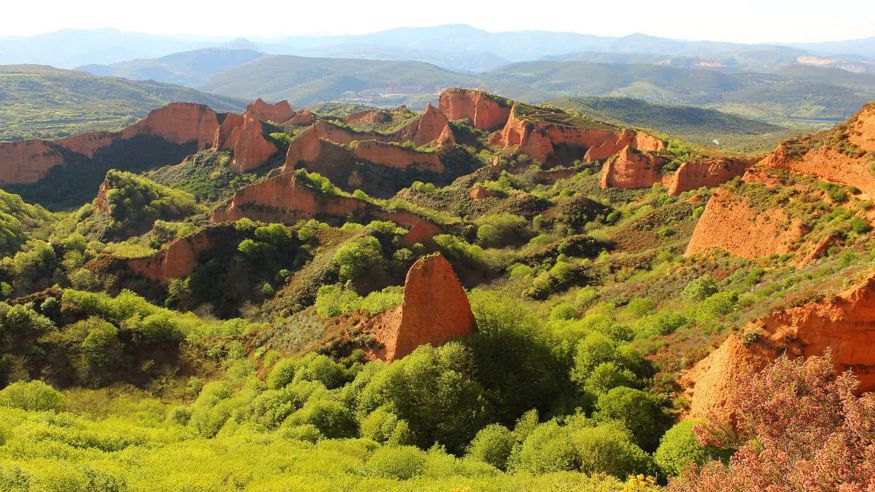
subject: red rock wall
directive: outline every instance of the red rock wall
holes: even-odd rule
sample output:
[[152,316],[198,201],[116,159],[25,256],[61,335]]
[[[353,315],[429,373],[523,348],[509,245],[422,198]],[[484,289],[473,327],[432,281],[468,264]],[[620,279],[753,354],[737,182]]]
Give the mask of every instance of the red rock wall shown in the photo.
[[306,109],[287,120],[288,124],[301,126],[306,125],[310,125],[314,123],[316,119],[315,115],[308,109]]
[[511,108],[500,103],[482,91],[456,89],[452,89],[443,92],[440,96],[439,103],[439,110],[451,120],[469,119],[475,127],[485,130],[494,130],[503,126],[507,121],[511,112]]
[[[452,138],[452,131],[449,127],[449,121],[445,115],[436,109],[429,103],[426,107],[424,112],[410,124],[395,134],[392,140],[400,142],[409,141],[413,141],[416,146],[423,146],[439,140],[443,137],[444,140],[443,145],[450,145],[455,142]],[[445,134],[449,132],[449,139]],[[451,139],[451,143],[446,141]]]
[[213,246],[206,231],[201,232],[175,240],[158,252],[150,256],[139,258],[132,258],[127,261],[128,267],[133,271],[143,276],[166,284],[172,279],[185,277],[191,274],[198,265],[198,258],[200,254],[208,250]]
[[824,354],[829,349],[837,371],[852,370],[860,381],[859,392],[875,391],[875,275],[870,275],[867,279],[838,296],[802,306],[779,311],[749,324],[742,331],[759,330],[761,336],[747,346],[732,334],[717,350],[701,361],[682,378],[691,389],[690,416],[694,418],[706,417],[709,412],[732,412],[731,376],[746,367],[760,369],[783,353],[791,357],[807,357]]
[[0,144],[0,185],[35,183],[44,177],[50,169],[63,163],[64,159],[57,147],[52,143],[41,140],[29,140],[25,141],[13,142]]
[[264,181],[242,188],[235,193],[227,206],[215,210],[210,218],[214,222],[224,222],[235,221],[243,217],[268,222],[281,222],[289,225],[294,224],[299,220],[311,218],[321,214],[343,217],[367,207],[367,203],[353,198],[341,196],[324,196],[296,182],[295,174],[291,172],[275,176]]
[[434,152],[420,152],[404,148],[396,145],[374,141],[363,141],[357,143],[354,152],[357,157],[384,166],[400,169],[414,168],[428,172],[441,173],[445,170],[438,154]]
[[216,130],[212,146],[214,150],[233,150],[239,138],[240,130],[243,125],[243,116],[233,113],[229,113],[224,118],[222,122]]
[[605,164],[602,169],[600,183],[602,189],[610,187],[629,189],[648,188],[657,183],[661,183],[661,177],[659,171],[661,164],[659,160],[649,153],[637,151],[628,144],[623,150]]
[[741,176],[753,165],[754,161],[749,159],[733,158],[707,158],[684,163],[680,166],[670,181],[669,194],[677,195],[686,191],[694,190],[703,187],[716,187],[736,177]]
[[743,197],[726,188],[721,188],[710,198],[698,222],[685,252],[685,256],[706,253],[715,249],[722,249],[738,256],[749,258],[754,258],[795,251],[805,232],[804,227],[798,219],[791,219],[783,209],[777,208],[764,211],[756,210],[749,205]]
[[242,173],[264,165],[278,150],[275,145],[264,137],[264,131],[261,122],[253,114],[245,113],[243,117],[243,123],[240,128],[234,148],[234,158],[231,167],[235,172]]
[[219,126],[218,115],[208,107],[204,105],[189,103],[171,103],[164,107],[151,111],[147,117],[133,125],[122,130],[121,137],[127,139],[140,135],[154,135],[175,144],[184,144],[196,141],[198,150],[209,148],[213,143],[216,131]]
[[274,104],[267,103],[258,97],[255,102],[248,105],[245,112],[254,114],[259,120],[266,121],[271,121],[277,123],[282,123],[292,118],[295,114],[287,100],[282,100]]

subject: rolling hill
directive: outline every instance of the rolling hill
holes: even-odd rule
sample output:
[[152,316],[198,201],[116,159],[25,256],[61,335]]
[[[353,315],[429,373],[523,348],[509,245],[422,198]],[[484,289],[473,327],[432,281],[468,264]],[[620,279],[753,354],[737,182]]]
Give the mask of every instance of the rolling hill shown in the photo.
[[453,86],[479,86],[479,80],[475,77],[446,70],[424,62],[320,58],[277,55],[266,56],[224,72],[212,78],[198,88],[202,90],[239,98],[252,99],[259,97],[270,100],[287,99],[294,105],[303,105],[336,100],[371,104],[394,105],[405,103],[422,106],[426,101],[435,100],[440,89]]
[[115,130],[130,124],[145,116],[149,111],[173,101],[203,103],[219,111],[238,110],[245,106],[244,102],[233,98],[208,94],[190,88],[154,82],[140,82],[117,78],[99,77],[85,73],[35,65],[0,66],[0,141],[33,138],[57,138],[95,130]]
[[206,48],[206,49],[177,53],[155,59],[138,59],[106,65],[86,65],[76,68],[95,75],[121,77],[133,80],[153,80],[168,83],[190,86],[196,86],[214,75],[261,57],[263,53],[249,49]]
[[791,129],[714,110],[695,107],[656,104],[637,99],[618,97],[585,97],[583,98],[565,98],[548,101],[549,103],[564,109],[569,109],[596,119],[622,125],[645,129],[683,139],[696,144],[706,146],[714,146],[714,140],[719,141],[719,147],[726,150],[745,153],[765,151],[775,147],[779,142],[792,136],[795,132]]

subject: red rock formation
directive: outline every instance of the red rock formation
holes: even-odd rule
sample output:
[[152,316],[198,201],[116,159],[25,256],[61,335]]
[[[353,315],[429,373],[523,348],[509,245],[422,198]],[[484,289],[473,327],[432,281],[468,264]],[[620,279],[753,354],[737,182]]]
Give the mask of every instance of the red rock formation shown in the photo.
[[[787,169],[797,173],[815,176],[821,179],[856,187],[871,196],[875,196],[875,174],[871,170],[871,157],[875,152],[875,104],[869,104],[843,125],[829,131],[836,139],[843,139],[843,129],[848,143],[859,148],[862,153],[849,155],[847,151],[836,146],[830,141],[810,143],[803,139],[801,143],[782,143],[777,150],[758,163],[758,167],[770,167]],[[793,148],[799,145],[803,146],[801,150]],[[819,136],[826,141],[828,136]]]
[[112,144],[118,136],[112,132],[100,131],[95,132],[90,132],[75,136],[56,140],[53,142],[72,152],[91,158],[101,149]]
[[470,198],[475,201],[483,200],[484,199],[495,196],[495,193],[486,189],[481,186],[475,186],[469,194]]
[[438,234],[442,231],[439,227],[424,220],[418,220],[408,231],[402,238],[402,243],[409,246],[419,243],[424,244],[429,243],[434,235]]
[[376,125],[388,123],[395,120],[393,112],[381,109],[375,110],[368,110],[351,114],[344,118],[344,122],[351,124],[357,124]]
[[146,257],[128,259],[126,263],[129,269],[143,276],[166,284],[172,279],[185,277],[191,274],[198,265],[198,258],[200,254],[210,249],[213,245],[207,232],[202,231],[191,235],[177,239],[155,254]]
[[805,232],[803,225],[799,219],[791,219],[782,208],[763,210],[754,209],[745,198],[726,188],[719,188],[708,202],[703,213],[698,222],[684,256],[706,253],[715,249],[722,249],[736,255],[748,258],[764,257],[773,254],[782,254],[794,251]]
[[376,164],[400,169],[415,168],[425,172],[441,173],[445,170],[437,152],[421,152],[404,148],[397,145],[373,141],[358,142],[353,153],[358,157]]
[[366,208],[369,204],[351,197],[339,196],[326,196],[304,185],[298,183],[294,172],[287,172],[238,190],[226,206],[215,210],[210,218],[214,222],[231,222],[244,217],[267,222],[280,222],[291,225],[302,219],[308,219],[321,214],[342,217]]
[[718,157],[716,158],[706,158],[684,163],[679,168],[670,180],[669,193],[673,195],[677,195],[686,191],[697,189],[703,187],[711,187],[718,186],[736,177],[741,176],[753,165],[754,161],[750,159]]
[[510,116],[511,108],[500,100],[482,91],[458,89],[450,89],[440,94],[439,105],[439,110],[451,120],[469,119],[474,127],[486,130],[494,130],[504,125]]
[[310,125],[315,122],[316,118],[313,112],[308,109],[305,109],[285,122],[292,125],[303,126]]
[[196,143],[198,151],[212,145],[218,124],[218,115],[207,107],[202,105],[185,103],[173,103],[161,108],[154,110],[143,120],[118,132],[91,132],[54,141],[32,140],[17,142],[0,143],[0,184],[23,184],[34,183],[44,178],[51,168],[64,164],[64,151],[82,155],[91,158],[100,150],[120,140],[125,140],[141,135],[153,135],[175,144]]
[[451,139],[452,143],[455,143],[452,137],[452,131],[449,127],[449,121],[445,115],[436,109],[429,103],[422,114],[407,126],[395,134],[393,141],[413,141],[416,146],[421,146],[429,144],[443,138],[445,141]]
[[243,116],[233,113],[228,113],[224,118],[215,133],[212,148],[215,150],[233,150],[239,137],[240,128],[243,124]]
[[472,334],[477,327],[466,294],[450,264],[439,254],[420,258],[410,269],[405,282],[403,304],[398,308],[379,316],[371,326],[377,340],[382,343],[383,348],[377,351],[376,356],[385,360],[397,360],[408,354],[421,345],[426,344],[437,346],[451,340]]
[[493,135],[489,143],[505,148],[512,147],[538,161],[546,162],[553,153],[556,145],[563,145],[586,148],[583,159],[587,161],[601,160],[616,154],[627,146],[646,151],[658,151],[664,149],[662,141],[645,133],[627,129],[621,131],[605,128],[572,126],[571,124],[534,120],[519,115],[522,111],[519,105],[515,105],[502,131]]
[[692,389],[690,417],[704,417],[710,411],[731,412],[730,377],[744,367],[760,369],[784,352],[791,357],[807,357],[824,354],[829,349],[837,371],[852,370],[861,382],[858,391],[863,392],[875,390],[875,275],[870,274],[867,279],[836,297],[776,312],[747,325],[741,333],[757,334],[750,343],[746,344],[732,334],[721,347],[697,364],[683,379]]
[[217,114],[208,107],[204,105],[189,103],[172,103],[161,108],[151,111],[147,117],[133,125],[121,130],[121,138],[127,139],[140,135],[155,135],[171,143],[182,144],[197,142],[197,151],[210,147],[214,140],[216,130],[219,126]]
[[305,162],[314,162],[318,160],[322,152],[322,143],[316,127],[312,127],[305,130],[296,137],[290,144],[287,152],[284,166],[288,170],[293,169],[298,163]]
[[659,172],[661,162],[651,154],[644,152],[640,152],[627,145],[617,156],[608,161],[602,168],[600,183],[602,189],[611,187],[631,189],[651,187],[653,184],[662,182]]
[[274,104],[267,103],[259,97],[255,102],[248,105],[245,112],[254,114],[259,120],[266,121],[271,121],[277,123],[282,123],[292,118],[295,114],[287,100],[282,100]]
[[243,123],[238,133],[233,152],[234,156],[231,167],[235,172],[242,173],[264,165],[278,150],[275,145],[266,139],[261,122],[252,113],[245,113],[243,117]]
[[35,183],[44,177],[50,169],[63,163],[64,159],[57,146],[44,140],[28,140],[26,141],[12,142],[0,144],[0,185]]

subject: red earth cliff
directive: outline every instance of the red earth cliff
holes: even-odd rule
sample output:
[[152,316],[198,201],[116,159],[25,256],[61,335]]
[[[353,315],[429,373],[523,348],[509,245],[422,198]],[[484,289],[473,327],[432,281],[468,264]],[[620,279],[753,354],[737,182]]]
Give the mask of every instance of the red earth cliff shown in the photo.
[[250,113],[245,113],[243,117],[243,123],[238,134],[233,153],[234,157],[231,167],[235,172],[242,173],[261,166],[267,162],[278,150],[275,145],[265,138],[263,128],[260,120]]
[[476,128],[487,130],[494,130],[503,126],[507,121],[511,111],[510,105],[482,91],[458,89],[452,89],[442,92],[439,101],[439,110],[451,120],[469,119]]
[[132,258],[127,260],[127,265],[129,269],[145,277],[164,283],[172,279],[185,277],[191,274],[198,265],[198,258],[201,253],[210,249],[213,245],[206,230],[175,240],[155,254],[141,258]]
[[875,275],[871,274],[864,281],[835,297],[776,312],[748,324],[741,333],[756,334],[747,345],[736,335],[731,335],[717,350],[694,366],[681,380],[691,389],[690,416],[694,418],[704,417],[711,411],[732,412],[731,376],[746,367],[760,369],[783,353],[791,357],[809,357],[830,351],[833,363],[839,371],[852,370],[859,379],[860,384],[857,390],[862,392],[875,390]]
[[707,158],[683,163],[670,180],[669,193],[673,195],[677,195],[686,191],[694,190],[703,187],[711,187],[718,186],[736,177],[741,176],[753,165],[754,161],[750,159],[717,157],[719,158]]
[[635,189],[636,188],[647,188],[662,181],[659,171],[661,161],[649,153],[637,151],[628,145],[602,167],[600,183],[602,189],[610,187]]
[[422,257],[410,268],[406,278],[402,305],[396,309],[378,316],[373,322],[371,329],[377,340],[384,346],[374,354],[383,360],[396,360],[405,356],[421,345],[428,344],[437,346],[454,339],[470,335],[475,331],[476,325],[467,296],[449,262],[439,254]]
[[404,148],[393,144],[374,141],[357,142],[354,152],[357,157],[377,164],[400,169],[414,168],[424,171],[436,173],[443,173],[444,167],[437,152],[421,152]]
[[349,197],[324,195],[298,182],[295,172],[287,172],[238,190],[226,206],[215,210],[210,217],[213,222],[231,222],[244,217],[267,222],[281,222],[287,224],[295,224],[298,220],[311,218],[318,215],[345,216],[368,207],[368,203]]
[[823,133],[781,144],[778,149],[760,162],[758,166],[766,168],[770,167],[787,169],[797,173],[815,176],[821,179],[856,187],[870,196],[875,196],[875,174],[871,170],[871,160],[875,152],[875,104],[869,104],[845,123]]
[[267,103],[258,97],[255,102],[248,105],[245,112],[254,114],[259,120],[266,121],[271,121],[277,123],[282,123],[292,118],[295,114],[287,100],[282,100],[274,104]]
[[70,152],[92,158],[95,153],[119,140],[124,140],[143,135],[153,135],[175,144],[186,144],[194,142],[199,151],[212,145],[218,124],[218,115],[206,106],[187,103],[173,103],[161,108],[154,110],[143,120],[118,132],[92,132],[53,141],[33,140],[18,142],[0,143],[0,184],[23,184],[34,183],[44,178],[51,168],[65,163],[63,152]]
[[[436,109],[429,103],[422,114],[407,126],[398,132],[393,140],[396,141],[413,141],[417,147],[426,145],[439,140],[443,137],[444,140],[443,145],[451,145],[455,143],[452,137],[452,131],[449,127],[449,120],[443,113]],[[450,138],[445,137],[448,131]]]
[[715,249],[722,249],[738,256],[752,258],[792,252],[806,231],[799,219],[791,219],[783,209],[777,208],[758,210],[752,207],[744,197],[727,188],[719,188],[708,202],[698,222],[685,252],[685,256],[706,253]]

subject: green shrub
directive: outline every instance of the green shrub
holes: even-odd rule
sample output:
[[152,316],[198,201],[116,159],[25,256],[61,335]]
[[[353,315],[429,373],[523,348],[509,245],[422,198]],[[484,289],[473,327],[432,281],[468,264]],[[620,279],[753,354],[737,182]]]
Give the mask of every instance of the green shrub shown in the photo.
[[603,362],[594,368],[584,383],[584,389],[592,394],[599,395],[619,386],[626,386],[630,387],[636,385],[636,379],[635,374],[628,370],[619,366],[614,362]]
[[580,458],[576,447],[567,429],[560,427],[556,421],[549,421],[536,427],[524,441],[521,448],[519,465],[522,470],[537,474],[577,470],[580,466]]
[[396,447],[383,447],[376,450],[367,462],[365,468],[367,473],[374,476],[398,480],[407,480],[419,476],[424,472],[427,456],[425,452],[413,446],[400,446]]
[[63,404],[63,395],[50,386],[40,380],[26,381],[21,381],[13,383],[0,391],[0,406],[16,408],[28,411],[56,411],[60,409]]
[[577,451],[580,471],[586,474],[604,473],[623,479],[632,474],[648,474],[652,468],[650,456],[633,442],[625,430],[612,425],[600,425],[600,426],[575,430],[570,437]]
[[717,455],[716,450],[703,445],[692,429],[699,423],[693,420],[685,420],[674,425],[661,437],[659,446],[654,454],[654,462],[666,476],[678,476],[688,467],[692,465],[701,465]]
[[296,359],[289,358],[277,362],[270,372],[267,379],[267,383],[270,388],[277,389],[281,388],[291,383],[294,377],[297,367],[297,363]]
[[637,442],[643,446],[655,445],[660,433],[659,425],[661,417],[661,411],[658,400],[655,396],[644,391],[626,387],[616,387],[598,397],[596,417],[602,421],[617,421],[627,428],[635,437]]
[[118,337],[118,330],[114,325],[99,318],[93,316],[79,323],[87,334],[80,346],[81,353],[84,361],[89,365],[96,368],[106,368],[116,366],[121,360],[123,346]]
[[357,423],[351,411],[340,403],[329,399],[318,399],[314,401],[312,397],[301,409],[290,415],[286,421],[288,425],[296,426],[309,424],[317,428],[321,434],[328,438],[347,438],[356,436],[358,428]]
[[371,439],[378,442],[393,445],[401,445],[413,443],[413,438],[410,432],[408,423],[398,417],[388,409],[384,407],[380,407],[369,414],[360,422],[360,433],[362,437]]
[[717,293],[719,290],[717,283],[708,275],[703,275],[690,282],[684,289],[682,293],[683,298],[690,301],[701,301]]
[[508,461],[516,441],[514,434],[510,430],[503,426],[498,424],[492,424],[485,427],[479,431],[471,442],[468,452],[468,456],[479,461],[489,464],[499,469],[503,470],[507,469]]

